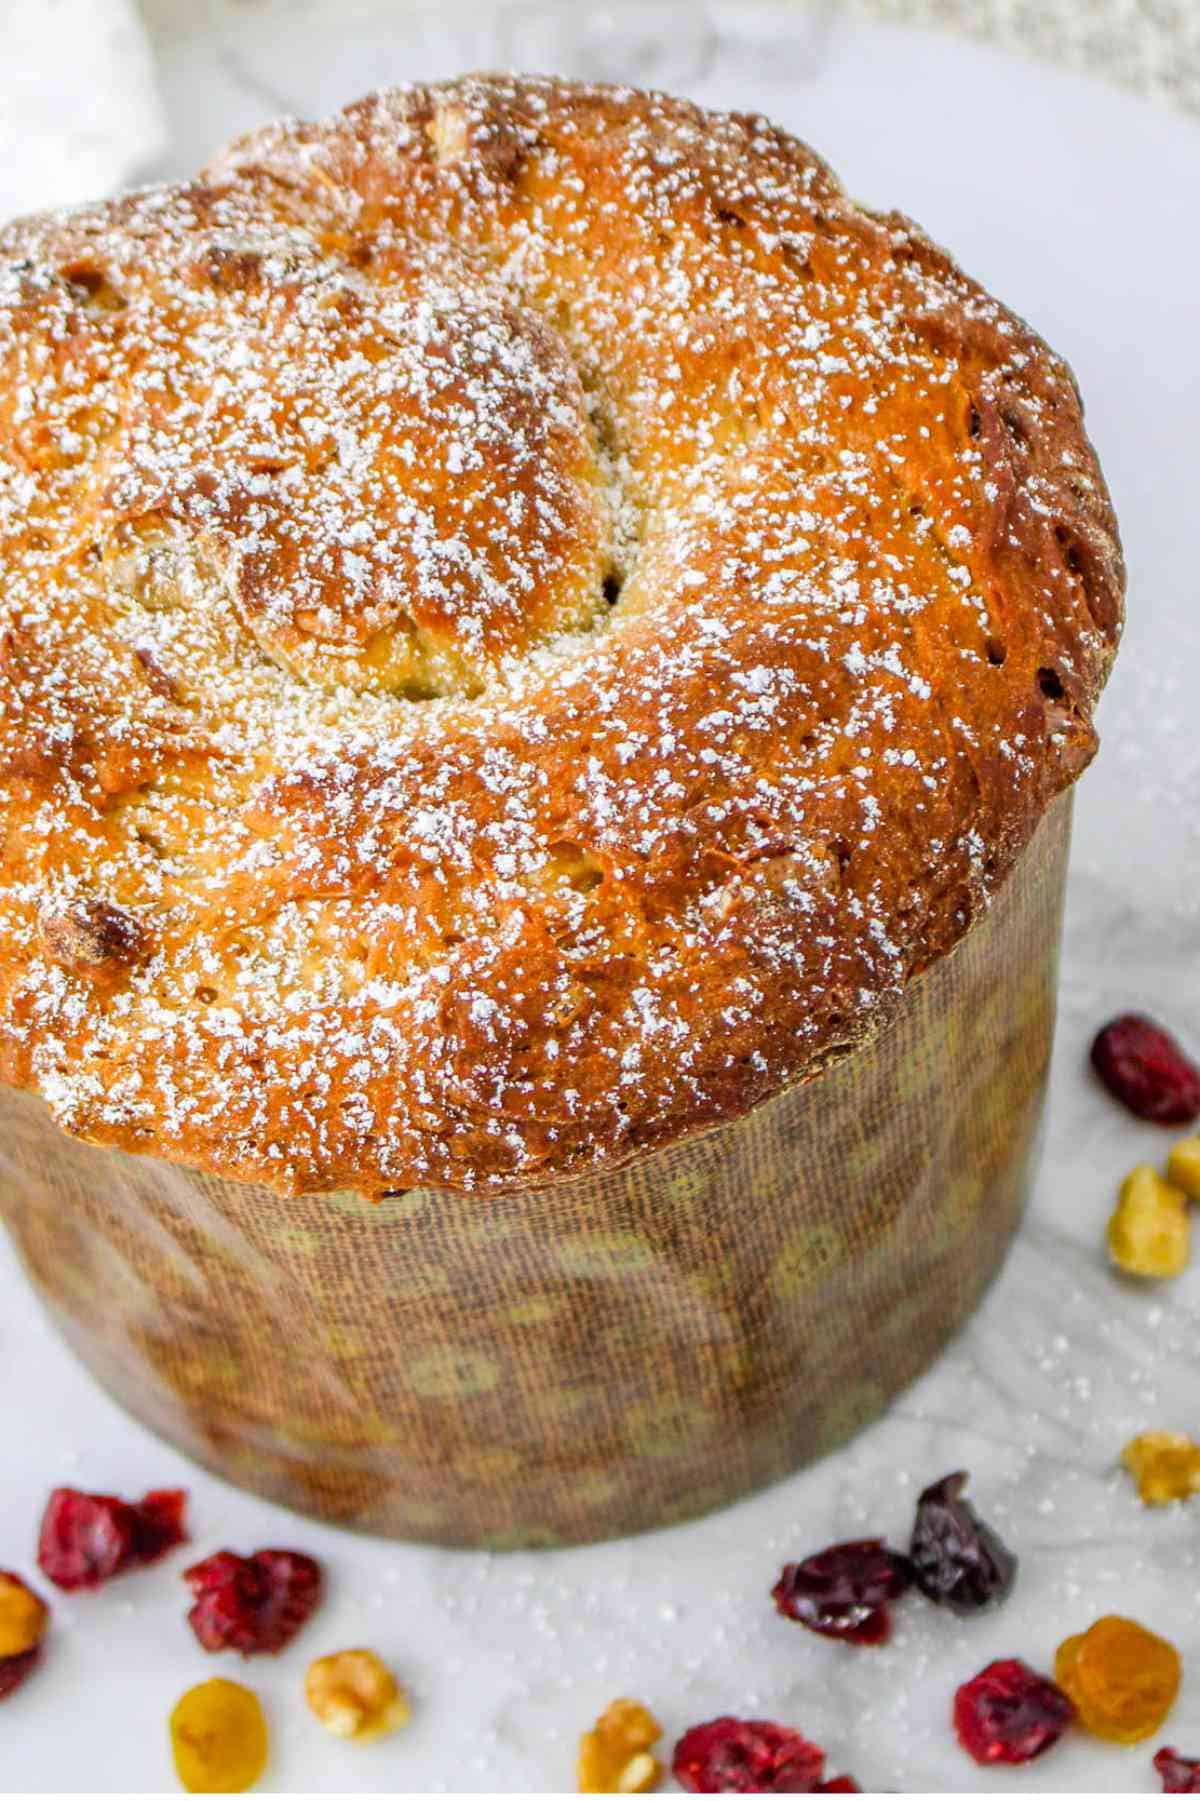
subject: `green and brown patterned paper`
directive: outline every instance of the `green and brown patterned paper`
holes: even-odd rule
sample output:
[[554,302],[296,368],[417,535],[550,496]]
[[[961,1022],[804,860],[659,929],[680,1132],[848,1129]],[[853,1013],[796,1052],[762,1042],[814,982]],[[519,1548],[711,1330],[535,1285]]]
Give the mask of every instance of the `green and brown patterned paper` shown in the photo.
[[58,1131],[39,1099],[0,1089],[0,1205],[29,1273],[66,1337],[102,1383],[136,1416],[223,1476],[279,1502],[363,1530],[448,1544],[502,1547],[569,1543],[635,1531],[700,1514],[791,1471],[857,1432],[926,1367],[965,1320],[998,1267],[1020,1217],[1051,1047],[1060,919],[1070,795],[1056,802],[992,908],[951,954],[911,985],[897,1018],[871,1043],[735,1123],[617,1169],[538,1190],[469,1196],[418,1190],[376,1203],[350,1192],[282,1199],[268,1190],[85,1144]]

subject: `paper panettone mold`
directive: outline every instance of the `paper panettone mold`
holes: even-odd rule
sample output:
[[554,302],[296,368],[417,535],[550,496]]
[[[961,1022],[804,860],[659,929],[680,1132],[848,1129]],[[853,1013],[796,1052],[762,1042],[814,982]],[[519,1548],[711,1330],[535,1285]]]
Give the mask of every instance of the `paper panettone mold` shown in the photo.
[[828,1450],[862,1427],[922,1371],[964,1321],[999,1265],[1021,1212],[1051,1047],[1070,796],[1057,801],[989,912],[951,954],[911,985],[898,1015],[880,1038],[736,1122],[619,1169],[557,1187],[495,1196],[481,1209],[471,1198],[416,1190],[376,1202],[352,1192],[283,1200],[266,1190],[83,1144],[60,1133],[36,1098],[0,1089],[0,1199],[26,1267],[70,1343],[128,1410],[226,1478],[304,1511],[371,1531],[452,1544],[503,1547],[577,1542],[678,1521],[720,1505]]

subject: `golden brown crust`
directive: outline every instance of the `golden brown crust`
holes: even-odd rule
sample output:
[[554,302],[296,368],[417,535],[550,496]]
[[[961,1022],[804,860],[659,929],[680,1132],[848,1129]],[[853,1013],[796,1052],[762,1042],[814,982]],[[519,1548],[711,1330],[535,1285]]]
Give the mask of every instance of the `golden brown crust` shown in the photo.
[[1091,715],[1120,631],[1122,569],[1115,525],[1068,370],[906,221],[856,208],[813,153],[763,122],[626,90],[482,77],[372,97],[322,126],[280,125],[243,140],[198,183],[14,225],[0,236],[0,885],[0,1077],[43,1092],[70,1131],[290,1189],[530,1185],[728,1120],[880,1026],[909,978],[952,948],[1095,746]]

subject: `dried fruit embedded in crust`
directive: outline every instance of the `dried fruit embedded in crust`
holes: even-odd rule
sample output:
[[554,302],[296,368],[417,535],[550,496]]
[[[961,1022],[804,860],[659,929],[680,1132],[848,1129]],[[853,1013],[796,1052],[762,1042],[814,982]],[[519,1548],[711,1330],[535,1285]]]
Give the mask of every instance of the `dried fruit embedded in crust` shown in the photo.
[[186,1570],[183,1574],[196,1599],[187,1616],[197,1640],[209,1652],[232,1650],[247,1656],[281,1651],[308,1620],[322,1598],[323,1581],[319,1564],[306,1554],[269,1548],[245,1557],[224,1549]]
[[118,974],[128,969],[145,952],[147,935],[143,927],[130,912],[98,897],[87,897],[60,907],[50,906],[43,909],[39,919],[41,939],[50,958],[61,967],[75,973]]
[[1003,1600],[1011,1590],[1017,1571],[1017,1559],[963,1497],[968,1476],[959,1471],[926,1488],[920,1496],[909,1555],[915,1583],[927,1597],[963,1615]]
[[820,1787],[825,1761],[823,1751],[796,1731],[768,1721],[746,1720],[725,1716],[690,1729],[676,1743],[671,1770],[682,1788],[691,1792],[783,1793],[814,1792]]
[[1169,1714],[1178,1692],[1182,1671],[1181,1658],[1173,1645],[1135,1622],[1119,1616],[1104,1616],[1084,1633],[1065,1639],[1056,1653],[1054,1676],[1073,1704],[1080,1724],[1099,1738],[1130,1744],[1155,1734]]
[[865,1645],[883,1644],[891,1634],[890,1602],[904,1593],[914,1580],[910,1561],[878,1540],[846,1542],[785,1567],[771,1593],[779,1612],[820,1635]]
[[991,1663],[957,1690],[953,1710],[954,1729],[964,1750],[979,1764],[1022,1764],[1042,1755],[1056,1743],[1073,1719],[1072,1700],[1053,1682],[1034,1671],[1020,1659],[1005,1659]]
[[1162,1431],[1151,1431],[1139,1435],[1124,1446],[1120,1460],[1136,1482],[1140,1499],[1148,1505],[1163,1505],[1188,1498],[1200,1489],[1200,1445],[1184,1434]]
[[1126,1274],[1152,1279],[1176,1277],[1187,1267],[1190,1254],[1190,1227],[1186,1194],[1164,1178],[1150,1165],[1139,1165],[1122,1183],[1118,1203],[1107,1228],[1107,1243],[1111,1261]]
[[410,1703],[391,1672],[375,1652],[368,1649],[352,1649],[320,1657],[310,1665],[305,1677],[305,1697],[310,1710],[332,1734],[352,1742],[370,1743],[399,1729],[410,1719]]
[[268,1730],[260,1702],[254,1693],[238,1683],[215,1677],[186,1691],[174,1708],[169,1723],[171,1745],[177,1774],[184,1789],[194,1793],[241,1793],[252,1787],[265,1769],[269,1750]]
[[661,1779],[662,1765],[652,1752],[663,1730],[656,1718],[641,1703],[623,1698],[614,1701],[597,1720],[593,1728],[581,1736],[577,1761],[577,1790],[581,1793],[641,1793],[653,1790]]
[[1110,1093],[1140,1118],[1163,1125],[1187,1125],[1200,1116],[1200,1068],[1165,1029],[1143,1015],[1126,1014],[1110,1022],[1097,1034],[1091,1049],[1091,1063]]
[[[40,1090],[68,1130],[288,1190],[519,1187],[605,1164],[737,1116],[884,1025],[908,982],[970,930],[1047,808],[1093,753],[1092,708],[1115,647],[1122,580],[1115,528],[1067,369],[906,221],[864,213],[809,150],[762,121],[623,90],[495,78],[380,94],[319,126],[270,127],[198,182],[9,227],[0,237],[0,737],[5,859],[0,891],[0,1080]],[[37,921],[70,890],[101,896],[145,925],[144,951],[108,983]]]
[[136,1566],[152,1563],[186,1540],[185,1520],[186,1492],[181,1490],[151,1491],[139,1503],[128,1503],[116,1497],[60,1488],[52,1492],[41,1522],[37,1562],[47,1577],[63,1590],[92,1589]]

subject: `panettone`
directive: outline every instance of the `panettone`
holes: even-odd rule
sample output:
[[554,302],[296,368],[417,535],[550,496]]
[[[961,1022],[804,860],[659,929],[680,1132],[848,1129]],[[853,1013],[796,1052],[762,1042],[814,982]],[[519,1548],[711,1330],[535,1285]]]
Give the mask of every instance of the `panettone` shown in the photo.
[[[823,1230],[872,1203],[834,1145],[804,1191],[739,1163],[756,1120],[771,1118],[785,1167],[803,1115],[820,1157],[823,1094],[852,1113],[856,1067],[883,1085],[913,1020],[947,1043],[963,959],[976,940],[971,1009],[999,978],[1026,1026],[1027,1078],[971,1193],[1012,1188],[991,1237],[955,1203],[979,1253],[919,1355],[961,1318],[1010,1232],[1045,1062],[1067,789],[1094,753],[1092,712],[1119,636],[1123,571],[1115,525],[1068,368],[903,217],[865,212],[808,149],[764,121],[624,89],[494,77],[385,92],[320,125],[280,124],[243,138],[196,182],[14,224],[0,235],[0,1075],[7,1084],[8,1211],[27,1260],[50,1291],[95,1229],[128,1268],[170,1224],[114,1225],[115,1196],[140,1162],[165,1193],[222,1194],[227,1239],[289,1225],[349,1254],[348,1193],[393,1227],[377,1297],[367,1275],[313,1331],[372,1328],[395,1364],[447,1303],[435,1272],[412,1319],[380,1313],[415,1268],[449,1270],[483,1324],[462,1355],[504,1364],[506,1330],[574,1220],[638,1272],[644,1238],[604,1212],[633,1205],[668,1263],[705,1209],[652,1174],[722,1167],[741,1222],[726,1250],[735,1260],[815,1207]],[[714,1391],[764,1435],[803,1359],[748,1404],[737,1384],[779,1322],[720,1312],[697,1265],[670,1300],[683,1367],[717,1316],[727,1356]],[[462,1421],[371,1399],[343,1369],[306,1415],[311,1440],[339,1441],[333,1413],[400,1419],[433,1486]],[[656,1376],[635,1322],[616,1351],[580,1334],[556,1346],[562,1392],[584,1393],[608,1356],[653,1392]],[[190,1330],[236,1339],[215,1264],[189,1243],[204,1296],[155,1328],[173,1358]],[[454,1258],[498,1221],[523,1248],[487,1306]],[[875,1207],[901,1148],[943,1131],[950,1114],[903,1112],[875,1118]],[[621,1470],[619,1446],[596,1442],[595,1510],[574,1536],[663,1514],[665,1497],[604,1514],[600,1468]],[[808,1239],[819,1287],[766,1285],[789,1318],[837,1279],[838,1258]],[[428,1523],[432,1535],[471,1536],[516,1480],[501,1454],[469,1523]],[[226,1468],[194,1392],[185,1431],[164,1400],[142,1410]],[[337,1516],[419,1531],[385,1506],[298,1493]],[[836,1434],[792,1430],[735,1488]],[[1012,1032],[988,1014],[974,1055],[1002,1075]],[[557,1270],[579,1324],[587,1245]],[[140,1275],[145,1306],[174,1306],[150,1260]],[[1013,869],[1007,924],[983,916]],[[853,1231],[845,1279],[867,1281]],[[77,1288],[57,1305],[82,1332]],[[1024,932],[1030,967],[1003,970]]]

